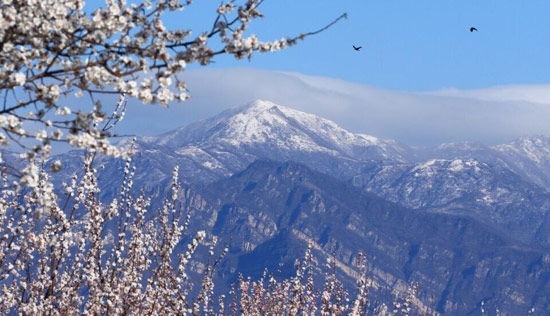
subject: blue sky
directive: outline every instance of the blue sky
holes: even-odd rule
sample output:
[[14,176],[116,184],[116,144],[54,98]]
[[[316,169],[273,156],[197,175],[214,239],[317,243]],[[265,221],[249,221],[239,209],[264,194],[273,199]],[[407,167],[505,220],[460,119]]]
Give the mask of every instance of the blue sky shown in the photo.
[[[265,17],[252,25],[251,31],[267,41],[319,28],[344,12],[348,13],[349,17],[332,28],[285,51],[272,54],[255,55],[252,61],[236,61],[228,56],[217,58],[211,68],[219,68],[240,66],[272,70],[294,71],[309,75],[327,76],[389,89],[409,91],[427,91],[445,88],[473,89],[499,85],[548,83],[548,71],[550,67],[550,0],[513,1],[509,0],[414,0],[386,0],[382,1],[364,0],[266,0],[261,7]],[[214,10],[220,1],[196,1],[182,13],[166,17],[169,27],[190,26],[196,29],[210,28]],[[354,52],[352,45],[364,46],[360,52]],[[479,33],[469,33],[470,26],[478,27]]]
[[[182,76],[188,83],[192,98],[184,103],[173,102],[168,108],[141,104],[138,100],[130,98],[130,105],[125,121],[118,126],[120,134],[156,135],[217,114],[227,108],[241,106],[256,99],[262,99],[330,119],[351,132],[368,134],[385,139],[394,139],[412,145],[435,145],[445,142],[475,141],[490,145],[507,142],[520,137],[550,134],[550,71],[550,0],[265,0],[260,9],[266,17],[251,24],[250,31],[266,41],[319,29],[346,11],[349,17],[322,33],[311,37],[291,48],[277,53],[255,54],[252,61],[236,60],[230,56],[217,56],[214,63],[204,67],[192,64]],[[192,29],[194,36],[211,29],[220,0],[197,0],[183,11],[167,14],[163,20],[169,29]],[[91,0],[86,3],[92,7],[103,4],[103,0]],[[353,51],[352,45],[363,46],[360,52]],[[473,25],[480,32],[469,33]],[[116,98],[106,102],[116,103]]]

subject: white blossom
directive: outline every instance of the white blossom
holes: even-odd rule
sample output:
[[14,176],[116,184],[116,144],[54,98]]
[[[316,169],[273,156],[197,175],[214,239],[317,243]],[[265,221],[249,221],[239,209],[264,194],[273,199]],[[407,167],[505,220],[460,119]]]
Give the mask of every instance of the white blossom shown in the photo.
[[26,81],[26,75],[23,73],[14,73],[12,76],[13,79],[16,85],[23,85]]
[[62,164],[60,160],[54,160],[56,161],[52,162],[50,169],[53,172],[57,172],[61,171],[62,167]]
[[20,183],[27,186],[31,187],[35,187],[38,185],[39,175],[39,169],[35,162],[33,161],[32,161],[23,169]]
[[35,138],[39,140],[45,140],[43,139],[47,138],[47,132],[44,130],[40,130],[35,133]]
[[65,107],[58,107],[56,110],[56,115],[65,116],[70,115],[71,113],[71,109],[69,107],[63,106]]

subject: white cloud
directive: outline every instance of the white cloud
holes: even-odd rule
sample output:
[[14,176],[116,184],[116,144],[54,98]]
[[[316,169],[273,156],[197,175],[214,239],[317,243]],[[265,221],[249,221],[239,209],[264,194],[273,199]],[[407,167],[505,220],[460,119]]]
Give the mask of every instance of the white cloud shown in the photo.
[[243,105],[255,99],[265,99],[282,105],[330,119],[352,132],[369,134],[384,139],[393,139],[414,145],[431,145],[453,141],[473,141],[491,144],[505,142],[518,137],[540,134],[550,134],[550,91],[550,85],[522,85],[497,87],[479,90],[464,91],[453,89],[442,90],[430,93],[412,93],[386,90],[335,79],[309,76],[293,73],[276,72],[244,68],[208,69],[188,71],[185,76],[192,96],[192,100],[182,103],[174,103],[167,109],[146,105],[138,105],[136,100],[130,105],[126,120],[122,123],[124,132],[141,135],[158,134],[216,114],[227,108]]
[[448,96],[468,98],[488,101],[509,102],[526,102],[536,104],[541,104],[550,105],[550,84],[541,84],[537,85],[511,85],[492,87],[484,89],[471,90],[447,89],[443,89],[428,93],[431,95]]

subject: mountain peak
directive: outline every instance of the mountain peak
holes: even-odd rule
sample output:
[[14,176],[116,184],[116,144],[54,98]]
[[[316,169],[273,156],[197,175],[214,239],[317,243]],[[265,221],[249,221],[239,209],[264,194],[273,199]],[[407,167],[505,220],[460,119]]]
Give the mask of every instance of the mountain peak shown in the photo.
[[240,148],[255,148],[264,151],[315,153],[321,153],[356,160],[376,160],[401,159],[395,143],[382,141],[373,136],[361,134],[354,134],[342,128],[332,121],[270,102],[265,100],[256,100],[244,106],[227,110],[212,118],[194,123],[158,137],[147,138],[145,142],[153,142],[170,147],[177,151],[188,146],[201,147],[224,147],[228,146]]
[[332,121],[310,114],[299,111],[264,100],[257,100],[239,109],[238,113],[232,112],[226,119],[227,125],[223,135],[217,134],[222,139],[234,145],[238,145],[258,143],[270,145],[274,147],[281,147],[291,150],[307,151],[308,152],[321,151],[334,154],[352,155],[352,147],[364,147],[382,145],[381,141],[372,135],[354,134],[342,128]]
[[265,100],[257,99],[242,107],[240,109],[244,109],[256,111],[262,111],[270,109],[274,107],[280,107],[280,106],[272,102]]
[[521,138],[511,143],[499,145],[493,147],[498,151],[507,155],[522,155],[533,161],[537,163],[541,163],[543,161],[550,162],[550,151],[549,147],[550,143],[550,136],[535,136],[531,137],[527,137]]

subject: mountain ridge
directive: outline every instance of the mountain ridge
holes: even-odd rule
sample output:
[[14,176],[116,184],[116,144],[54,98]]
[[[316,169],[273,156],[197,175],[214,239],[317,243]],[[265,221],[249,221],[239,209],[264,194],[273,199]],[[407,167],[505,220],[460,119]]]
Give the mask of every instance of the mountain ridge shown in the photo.
[[353,134],[340,127],[333,122],[319,117],[275,104],[268,101],[257,100],[244,106],[227,110],[211,118],[194,123],[156,137],[147,137],[142,139],[146,142],[154,142],[160,145],[167,145],[174,149],[189,145],[200,144],[212,140],[237,146],[258,143],[268,143],[273,140],[277,141],[276,146],[284,146],[288,150],[318,151],[332,153],[337,152],[344,155],[353,156],[351,146],[381,146],[380,151],[382,158],[397,158],[383,152],[383,148],[394,144],[394,142],[384,142],[375,137],[364,134]]
[[[427,301],[430,294],[435,294],[439,313],[459,314],[478,309],[482,299],[491,306],[500,306],[505,310],[518,312],[527,309],[529,303],[514,299],[506,290],[534,299],[534,305],[547,308],[542,292],[534,293],[527,289],[531,282],[545,283],[527,272],[530,268],[546,275],[545,268],[536,266],[536,262],[550,256],[544,251],[531,247],[512,238],[506,232],[487,225],[470,216],[429,212],[407,209],[344,183],[333,177],[315,172],[303,165],[292,162],[257,161],[240,173],[212,184],[208,188],[207,200],[216,200],[216,209],[226,213],[215,221],[215,232],[221,236],[231,236],[236,244],[246,244],[239,250],[243,252],[237,261],[244,274],[258,279],[263,272],[258,266],[270,262],[269,269],[277,269],[280,258],[286,258],[282,266],[289,268],[292,264],[287,254],[280,249],[287,249],[286,239],[301,238],[294,231],[304,232],[326,256],[332,254],[346,267],[353,270],[354,251],[361,249],[366,252],[374,280],[385,288],[404,287],[413,280],[421,282],[425,295],[421,298]],[[273,255],[266,261],[258,257],[260,253]],[[284,237],[278,233],[284,231]]]
[[[160,136],[137,139],[137,169],[155,169],[136,181],[144,186],[149,178],[167,181],[175,164],[180,166],[181,178],[189,184],[204,186],[244,170],[257,159],[265,159],[303,163],[314,170],[331,175],[343,181],[347,181],[372,193],[408,207],[451,213],[472,214],[504,229],[511,229],[524,241],[550,246],[550,186],[545,186],[546,181],[550,184],[550,150],[550,137],[525,138],[508,144],[491,147],[469,143],[450,143],[427,149],[413,148],[394,142],[380,140],[372,136],[354,135],[330,121],[265,101],[256,101],[241,107],[227,110],[214,117]],[[104,163],[109,169],[108,174],[116,174],[115,165]]]

